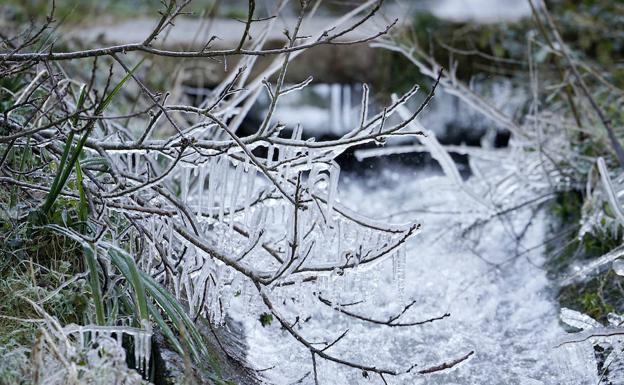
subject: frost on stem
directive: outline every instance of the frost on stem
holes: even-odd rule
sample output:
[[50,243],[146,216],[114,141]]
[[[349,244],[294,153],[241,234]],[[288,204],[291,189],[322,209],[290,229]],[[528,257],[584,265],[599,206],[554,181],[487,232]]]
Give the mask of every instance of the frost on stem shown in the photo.
[[[315,365],[317,358],[382,376],[404,374],[409,370],[391,369],[349,361],[316,347],[296,329],[285,306],[287,299],[295,305],[296,320],[308,316],[311,305],[320,301],[323,294],[340,310],[345,292],[363,292],[361,283],[370,280],[374,291],[380,284],[380,265],[392,259],[399,301],[405,302],[405,243],[419,231],[418,223],[390,224],[371,219],[349,209],[339,194],[340,168],[334,159],[348,148],[365,143],[384,143],[388,137],[418,135],[422,133],[405,130],[433,97],[437,81],[421,105],[405,117],[392,115],[418,91],[416,86],[374,116],[368,117],[368,87],[365,91],[360,122],[336,116],[341,122],[358,124],[345,135],[332,141],[302,140],[303,126],[286,127],[273,120],[280,96],[303,89],[311,80],[289,88],[283,85],[289,62],[306,48],[322,44],[347,44],[370,41],[387,32],[394,23],[367,37],[349,41],[349,34],[376,14],[382,2],[368,1],[330,24],[314,36],[304,37],[297,34],[302,23],[313,15],[317,7],[304,8],[293,26],[288,30],[286,48],[262,50],[268,31],[261,32],[259,42],[247,43],[244,36],[239,47],[227,50],[211,50],[208,43],[200,52],[165,51],[155,46],[155,40],[188,3],[170,8],[152,34],[142,42],[121,47],[104,47],[72,52],[29,52],[30,43],[0,54],[0,75],[22,71],[31,76],[24,64],[52,69],[51,60],[62,67],[65,60],[94,58],[92,75],[83,109],[61,118],[45,109],[30,109],[34,89],[62,107],[59,111],[74,111],[78,105],[74,96],[80,88],[60,72],[38,82],[36,77],[21,93],[13,114],[0,117],[0,124],[10,132],[0,142],[23,148],[31,145],[58,163],[63,157],[61,148],[71,149],[84,172],[84,195],[77,196],[66,186],[54,187],[59,196],[89,204],[88,228],[80,235],[72,228],[73,238],[88,241],[103,249],[117,247],[126,250],[143,272],[172,292],[192,320],[202,316],[217,326],[224,325],[234,297],[245,300],[246,313],[268,312],[311,354]],[[155,93],[145,84],[143,69],[129,70],[132,56],[116,54],[135,51],[163,57],[216,57],[243,56],[223,82],[196,107],[177,93]],[[265,84],[271,97],[270,107],[254,135],[238,137],[237,128]],[[9,172],[1,181],[28,191],[49,192],[54,181],[48,173],[35,170],[27,184]],[[129,115],[112,116],[121,111],[99,110],[101,96],[123,98],[122,89],[132,95],[135,105]],[[137,360],[141,369],[149,366],[148,337],[124,328],[114,333],[134,334]],[[441,364],[411,372],[424,374],[445,370],[469,359],[471,352]],[[252,77],[254,61],[245,57],[273,55],[273,62],[256,77]],[[109,332],[84,326],[74,330],[79,339],[85,330],[99,336]],[[103,86],[99,67],[106,58],[112,59]],[[385,323],[395,326],[411,305]],[[74,129],[81,130],[79,142],[73,138]],[[359,317],[364,321],[375,323],[373,317]],[[123,75],[121,82],[115,82],[120,71]],[[267,81],[276,74],[274,85]],[[78,127],[68,124],[73,118]],[[292,128],[291,136],[282,134]],[[256,21],[250,17],[246,26]],[[116,273],[106,270],[107,277]]]

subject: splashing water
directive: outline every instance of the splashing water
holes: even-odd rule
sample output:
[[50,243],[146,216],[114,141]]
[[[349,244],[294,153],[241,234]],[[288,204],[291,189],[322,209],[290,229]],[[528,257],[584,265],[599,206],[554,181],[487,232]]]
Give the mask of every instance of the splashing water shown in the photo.
[[[357,294],[351,298],[347,292],[339,292],[334,299],[339,303],[359,298],[367,301],[353,310],[360,314],[380,314],[390,316],[402,308],[400,292],[404,292],[404,302],[416,301],[405,316],[410,321],[424,320],[449,312],[451,317],[419,326],[400,328],[374,326],[345,317],[316,304],[310,304],[306,329],[310,340],[332,339],[348,328],[348,334],[330,350],[358,362],[391,366],[399,369],[418,363],[417,368],[437,365],[474,349],[474,358],[451,370],[430,376],[406,375],[385,378],[390,384],[568,384],[581,372],[585,377],[592,366],[579,367],[578,362],[587,362],[578,350],[572,358],[566,350],[554,348],[564,332],[559,323],[558,308],[551,283],[542,267],[544,257],[536,246],[543,242],[546,220],[545,215],[527,212],[517,213],[512,218],[499,218],[466,233],[476,210],[448,180],[437,176],[414,177],[413,171],[387,172],[374,185],[357,178],[342,185],[339,196],[349,196],[351,202],[358,202],[353,209],[364,215],[387,212],[392,222],[416,220],[423,224],[423,231],[406,245],[404,263],[400,252],[394,255],[392,262],[375,267],[373,274],[352,280],[351,286]],[[261,327],[254,316],[243,319],[250,346],[249,359],[258,368],[275,367],[264,373],[268,383],[286,384],[299,380],[311,368],[309,352],[295,345],[285,348],[290,337],[277,326]],[[317,366],[321,383],[345,384],[362,382],[362,373],[320,360]],[[516,235],[530,222],[525,235],[519,242]],[[576,367],[573,372],[564,370],[563,365]],[[310,376],[303,379],[301,383],[314,383]],[[331,279],[322,285],[336,285]],[[388,284],[394,277],[395,285]]]

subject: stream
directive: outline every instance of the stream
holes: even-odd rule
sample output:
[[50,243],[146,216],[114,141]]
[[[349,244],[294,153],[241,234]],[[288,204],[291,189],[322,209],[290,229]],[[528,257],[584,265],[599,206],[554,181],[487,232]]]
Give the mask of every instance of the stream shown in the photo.
[[[540,249],[524,252],[542,241],[545,223],[543,214],[535,217],[523,244],[517,245],[515,239],[496,221],[483,230],[474,240],[461,240],[462,223],[469,215],[464,201],[441,177],[408,170],[383,172],[371,180],[348,178],[342,186],[341,197],[357,203],[357,209],[372,216],[390,212],[394,221],[417,218],[423,227],[422,232],[410,241],[407,251],[405,297],[417,301],[406,316],[411,320],[426,319],[450,312],[450,317],[426,325],[403,328],[372,327],[364,323],[335,315],[315,314],[309,327],[320,338],[329,329],[337,336],[348,324],[351,336],[336,346],[336,350],[354,357],[348,346],[358,344],[363,355],[355,358],[372,363],[390,363],[397,367],[408,367],[413,363],[429,367],[474,349],[474,358],[452,371],[422,377],[408,375],[386,378],[390,384],[519,384],[528,385],[569,383],[555,362],[553,346],[563,331],[559,324],[554,288],[542,266],[544,259]],[[301,368],[310,366],[310,356],[304,349],[284,349],[294,345],[290,336],[276,326],[262,328],[254,318],[246,318],[245,322],[250,349],[248,358],[258,368],[275,367],[265,373],[268,383],[285,384],[295,382],[301,374]],[[395,291],[390,280],[392,266],[385,266],[378,289],[370,300],[375,311],[387,314],[397,310]],[[319,365],[321,383],[341,384],[358,383],[363,380],[360,373],[321,361]]]
[[[349,328],[348,334],[330,349],[331,353],[361,363],[404,370],[417,363],[413,373],[384,377],[389,384],[502,385],[544,385],[582,383],[584,368],[570,363],[562,349],[555,348],[564,331],[559,320],[559,306],[556,300],[556,283],[549,280],[545,269],[544,242],[550,226],[543,205],[514,210],[511,215],[491,215],[441,172],[435,161],[418,161],[411,155],[393,155],[390,160],[345,165],[340,179],[339,200],[348,207],[369,217],[394,223],[419,222],[422,230],[408,242],[405,253],[405,278],[396,279],[396,263],[386,262],[379,268],[339,280],[346,281],[335,286],[334,302],[358,304],[347,309],[379,319],[387,319],[415,301],[400,319],[406,323],[449,315],[437,321],[409,327],[387,327],[352,319],[319,303],[312,293],[314,288],[301,284],[292,294],[291,301],[306,310],[299,312],[301,332],[311,341],[331,341]],[[249,348],[247,360],[261,372],[268,384],[314,383],[310,354],[276,323],[263,327],[257,319],[263,308],[243,310],[244,304],[233,301],[234,314],[248,314],[237,319],[243,326]],[[319,382],[329,384],[383,383],[379,378],[317,358]],[[464,184],[496,205],[511,204],[505,201],[496,203],[496,193],[490,197],[482,175],[477,179],[470,171],[464,173]],[[492,149],[494,155],[478,164],[486,174],[500,166],[497,160],[518,157],[511,148]],[[470,359],[451,369],[430,375],[413,374],[418,370],[451,361],[474,350]],[[454,109],[441,107],[431,106],[428,122],[448,121]],[[328,87],[331,103],[326,118],[348,120],[344,113],[335,111],[338,98],[335,87]],[[513,184],[510,188],[517,202],[534,197],[539,191],[525,191]],[[309,125],[323,126],[316,120]]]

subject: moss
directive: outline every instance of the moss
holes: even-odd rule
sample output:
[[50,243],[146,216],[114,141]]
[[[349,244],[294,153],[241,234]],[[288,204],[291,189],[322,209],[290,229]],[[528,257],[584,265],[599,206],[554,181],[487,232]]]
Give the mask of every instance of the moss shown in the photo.
[[608,313],[613,312],[624,313],[624,277],[617,276],[611,269],[586,282],[567,286],[561,289],[558,297],[561,306],[573,309],[584,313],[601,322],[606,323]]

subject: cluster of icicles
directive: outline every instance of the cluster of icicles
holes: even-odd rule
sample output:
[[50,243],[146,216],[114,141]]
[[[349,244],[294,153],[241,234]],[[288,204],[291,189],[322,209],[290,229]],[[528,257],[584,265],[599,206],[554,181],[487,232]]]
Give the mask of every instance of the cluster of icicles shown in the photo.
[[[141,374],[146,376],[150,362],[152,333],[149,325],[143,324],[141,328],[120,325],[116,326],[103,326],[93,325],[81,326],[73,324],[62,327],[55,322],[48,322],[46,327],[42,328],[42,337],[37,340],[31,359],[33,364],[34,378],[37,383],[51,385],[83,382],[95,384],[144,384]],[[133,345],[133,358],[135,368],[139,373],[128,368],[126,357],[128,353],[124,346]]]
[[[306,307],[304,302],[319,294],[337,305],[348,292],[373,297],[376,284],[363,285],[363,276],[368,283],[381,279],[378,265],[391,258],[397,292],[402,301],[404,294],[405,266],[404,241],[414,233],[414,224],[390,225],[366,218],[342,205],[337,199],[339,172],[331,151],[316,152],[304,147],[269,145],[260,168],[242,150],[202,157],[193,154],[177,164],[166,180],[169,186],[177,186],[179,200],[187,209],[203,242],[260,277],[274,278],[267,289],[274,303],[280,303],[284,297],[293,298],[302,313]],[[246,301],[247,313],[251,315],[262,306],[255,286],[250,279],[190,242],[176,230],[180,227],[190,228],[188,215],[179,215],[171,203],[155,194],[147,198],[154,206],[169,210],[176,215],[146,215],[138,219],[152,236],[147,244],[131,253],[140,255],[139,266],[171,289],[176,298],[186,304],[191,317],[204,316],[216,324],[223,324],[232,299],[238,297]],[[143,153],[128,153],[115,156],[117,166],[144,177],[148,169],[167,169],[174,160],[161,154]],[[298,127],[293,134],[294,141],[300,139],[301,131]],[[300,202],[300,207],[296,211],[293,201]]]
[[135,368],[140,372],[145,374],[149,366],[151,354],[151,341],[152,335],[151,328],[148,324],[144,322],[141,328],[137,328],[126,326],[104,326],[90,325],[86,326],[68,325],[62,329],[68,337],[73,338],[80,349],[87,349],[87,359],[91,365],[97,366],[101,366],[104,360],[110,360],[116,363],[126,363],[126,352],[122,345],[124,337],[129,338],[130,342],[133,347],[133,356],[135,364]]

